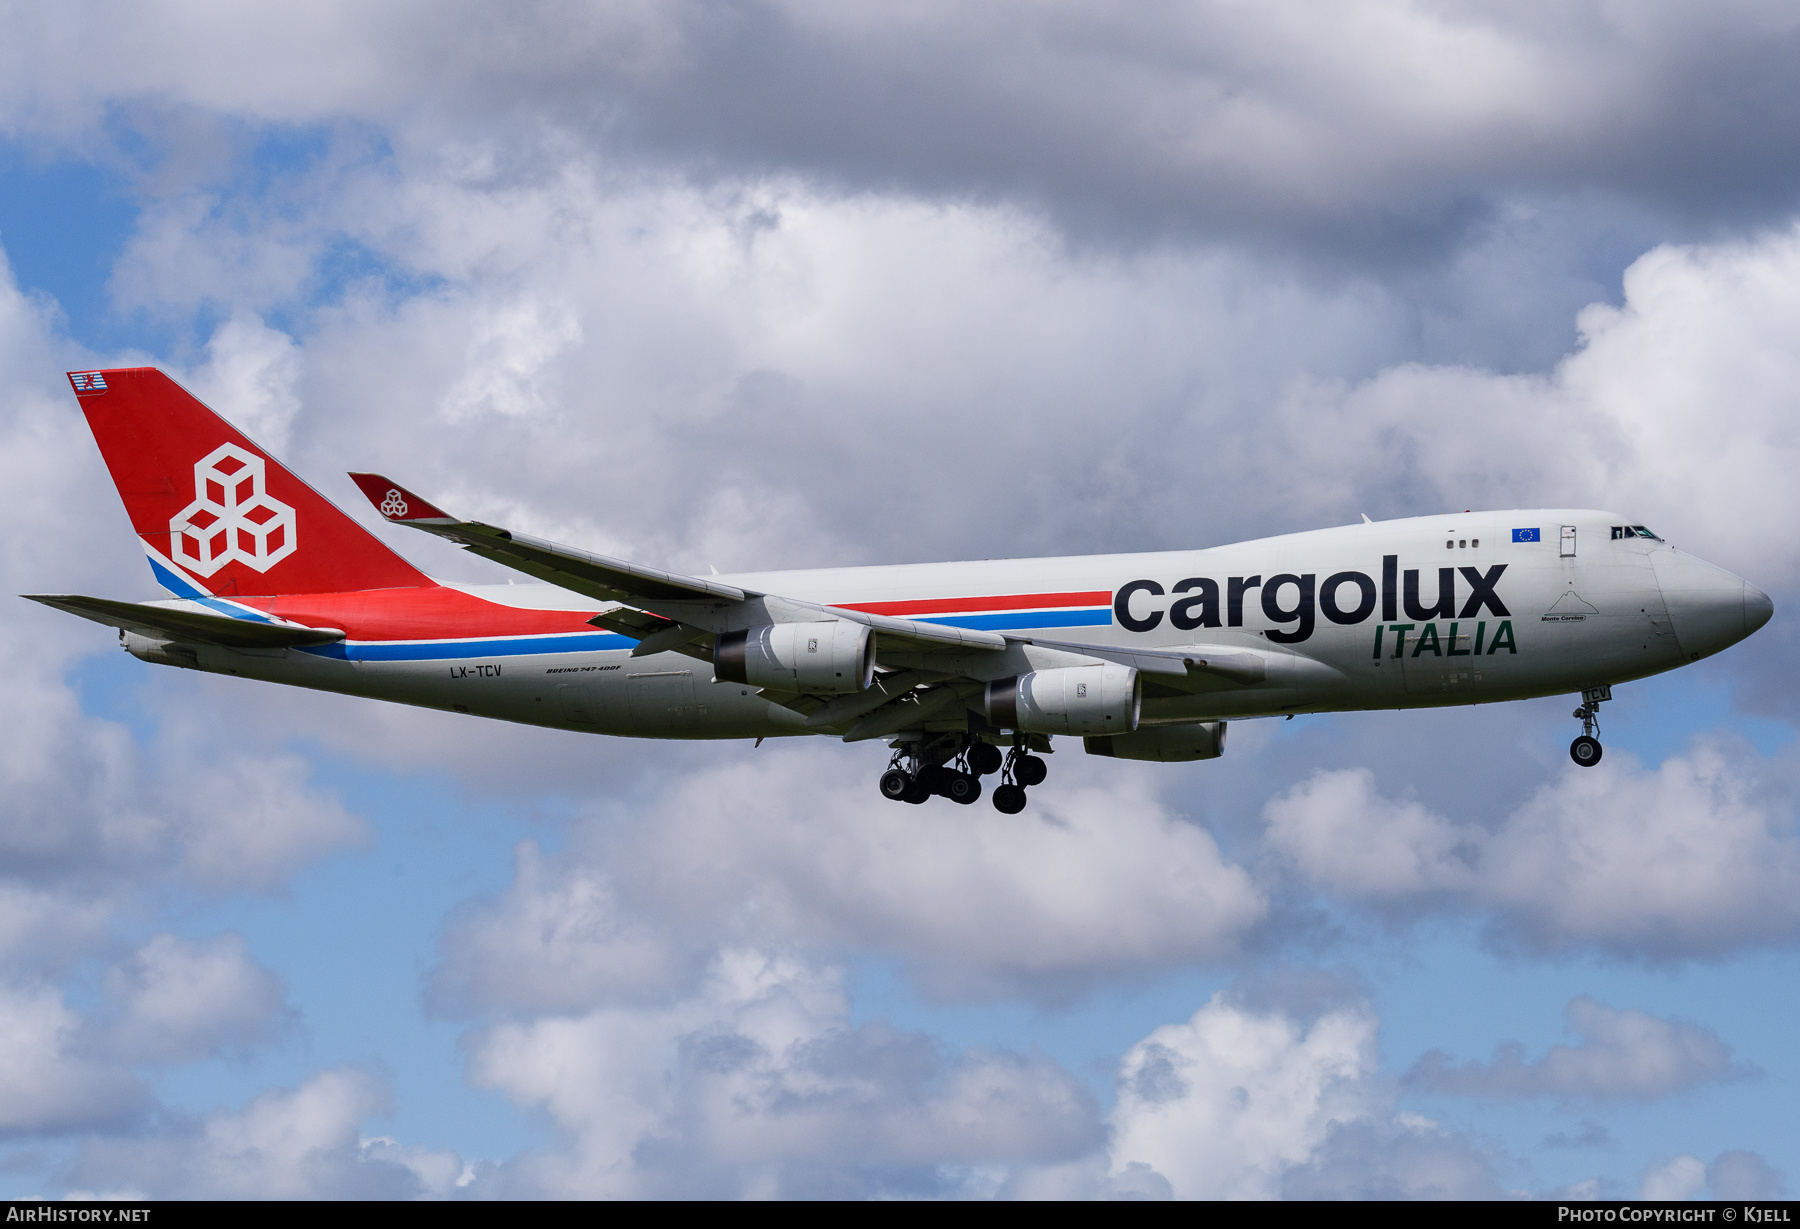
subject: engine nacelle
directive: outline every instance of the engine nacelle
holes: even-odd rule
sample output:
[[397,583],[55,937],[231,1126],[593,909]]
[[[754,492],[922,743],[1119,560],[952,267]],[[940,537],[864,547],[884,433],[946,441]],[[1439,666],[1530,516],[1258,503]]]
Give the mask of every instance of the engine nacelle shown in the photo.
[[1145,727],[1130,734],[1090,737],[1083,740],[1087,754],[1146,761],[1179,762],[1216,758],[1224,751],[1227,722],[1215,721]]
[[719,680],[781,690],[818,693],[852,693],[864,690],[871,682],[875,664],[873,635],[868,627],[840,619],[822,622],[784,623],[717,635],[713,655],[715,675]]
[[1092,735],[1124,734],[1136,729],[1141,705],[1141,686],[1136,669],[1110,663],[1035,671],[986,684],[983,704],[988,721],[999,728],[1049,734]]

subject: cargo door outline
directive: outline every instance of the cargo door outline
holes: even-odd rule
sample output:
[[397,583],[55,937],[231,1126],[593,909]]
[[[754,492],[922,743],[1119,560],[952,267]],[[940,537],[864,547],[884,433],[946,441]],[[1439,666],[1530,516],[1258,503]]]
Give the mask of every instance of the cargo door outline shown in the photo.
[[675,728],[690,724],[700,711],[697,701],[692,670],[635,673],[628,675],[626,681],[630,733]]
[[598,680],[584,680],[557,684],[557,694],[559,709],[563,720],[572,724],[589,725],[604,725],[608,710],[607,698]]
[[[1478,619],[1438,622],[1439,647],[1437,653],[1427,652],[1414,656],[1419,646],[1419,628],[1407,633],[1400,664],[1407,693],[1452,694],[1460,690],[1473,691],[1473,684],[1482,680],[1484,669],[1480,658],[1475,657],[1474,638]],[[1492,635],[1497,620],[1487,618],[1487,634]],[[1451,656],[1452,648],[1465,655]]]

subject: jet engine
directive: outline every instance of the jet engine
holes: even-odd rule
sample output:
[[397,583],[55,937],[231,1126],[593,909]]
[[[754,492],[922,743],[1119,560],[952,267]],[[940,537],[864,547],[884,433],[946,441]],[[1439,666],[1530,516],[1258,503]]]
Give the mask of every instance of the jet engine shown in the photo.
[[1227,722],[1222,721],[1185,723],[1147,727],[1128,734],[1084,738],[1084,746],[1087,754],[1144,761],[1179,762],[1216,758],[1224,751]]
[[841,620],[824,622],[786,623],[721,634],[715,640],[713,659],[716,679],[781,690],[817,693],[856,693],[869,687],[875,666],[874,640],[869,627]]
[[1048,734],[1091,735],[1124,734],[1136,729],[1141,705],[1141,686],[1136,669],[1109,663],[1035,671],[987,683],[984,696],[985,715],[990,723],[1001,728]]

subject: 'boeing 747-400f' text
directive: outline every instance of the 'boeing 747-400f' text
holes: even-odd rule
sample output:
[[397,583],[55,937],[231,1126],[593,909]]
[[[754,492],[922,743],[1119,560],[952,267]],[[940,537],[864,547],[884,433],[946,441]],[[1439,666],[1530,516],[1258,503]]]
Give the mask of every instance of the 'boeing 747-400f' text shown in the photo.
[[1337,527],[1194,551],[869,567],[694,577],[586,552],[451,515],[381,475],[350,475],[386,520],[443,537],[547,584],[477,585],[431,580],[157,369],[72,372],[69,377],[158,580],[177,597],[143,604],[63,594],[33,599],[118,629],[124,648],[146,661],[570,730],[625,736],[705,740],[819,734],[853,742],[884,738],[893,751],[880,791],[896,801],[976,800],[983,776],[1001,772],[993,805],[1014,814],[1044,777],[1052,736],[1081,736],[1088,754],[1164,762],[1218,757],[1230,718],[1479,703],[1579,691],[1584,732],[1570,747],[1576,764],[1597,764],[1596,713],[1614,686],[1724,650],[1770,620],[1771,599],[1735,575],[1681,552],[1624,515],[1564,509],[1469,512]]

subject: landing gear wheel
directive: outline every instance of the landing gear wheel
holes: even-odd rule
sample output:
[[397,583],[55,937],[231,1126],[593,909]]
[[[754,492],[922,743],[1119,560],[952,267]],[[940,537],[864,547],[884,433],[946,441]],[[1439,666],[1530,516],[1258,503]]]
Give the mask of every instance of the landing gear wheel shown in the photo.
[[901,801],[915,805],[924,804],[932,795],[932,789],[915,780],[909,788],[908,792],[901,797]]
[[899,801],[906,800],[907,794],[915,784],[911,775],[900,769],[891,769],[880,777],[880,790],[883,796],[891,800]]
[[1029,787],[1041,784],[1047,778],[1047,764],[1040,758],[1023,754],[1018,758],[1014,766],[1014,775],[1020,784]]
[[971,772],[977,776],[986,776],[1000,770],[1004,756],[999,748],[987,742],[976,742],[968,751],[967,759]]
[[973,775],[957,772],[951,774],[948,782],[941,792],[954,802],[964,805],[972,804],[981,796],[982,788],[979,779]]
[[1582,694],[1583,705],[1574,710],[1572,716],[1583,723],[1583,735],[1571,742],[1570,755],[1575,764],[1585,767],[1592,767],[1600,762],[1602,755],[1602,746],[1594,735],[1600,732],[1598,718],[1600,706],[1611,698],[1610,685],[1583,689]]
[[1022,811],[1026,804],[1026,794],[1024,789],[1016,785],[1004,784],[995,789],[992,796],[993,805],[999,811],[1005,814],[1016,814]]
[[920,768],[916,775],[917,784],[928,794],[948,796],[948,788],[951,778],[958,774],[939,765],[928,765]]
[[1570,745],[1570,756],[1576,764],[1585,767],[1597,766],[1602,757],[1603,749],[1599,741],[1589,735],[1578,736]]

